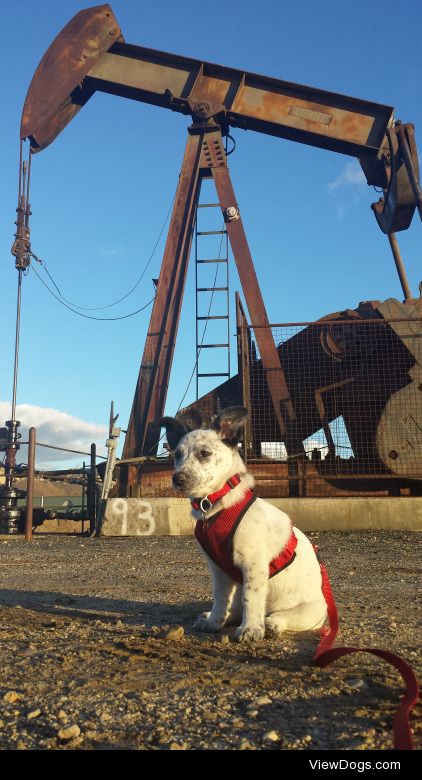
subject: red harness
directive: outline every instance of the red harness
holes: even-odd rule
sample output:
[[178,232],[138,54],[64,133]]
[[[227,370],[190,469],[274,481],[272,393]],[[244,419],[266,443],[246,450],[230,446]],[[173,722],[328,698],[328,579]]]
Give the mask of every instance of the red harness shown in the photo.
[[[242,570],[233,562],[233,536],[245,514],[257,498],[249,488],[240,501],[230,507],[223,510],[211,517],[209,521],[203,520],[198,520],[195,529],[195,537],[208,556],[227,574],[237,582],[242,583],[243,579]],[[292,531],[287,544],[280,554],[269,563],[269,578],[273,577],[292,563],[296,555],[297,538]]]

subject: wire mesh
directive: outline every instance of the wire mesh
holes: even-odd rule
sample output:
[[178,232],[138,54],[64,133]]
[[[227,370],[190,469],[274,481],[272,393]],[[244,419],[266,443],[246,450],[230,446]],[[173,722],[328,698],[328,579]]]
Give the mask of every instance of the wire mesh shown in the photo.
[[251,415],[250,433],[245,443],[245,453],[261,495],[422,495],[422,320],[340,319],[308,323],[270,325],[280,359],[280,368],[270,370],[286,380],[290,398],[280,402],[281,415],[276,415],[267,382],[268,375],[259,353],[253,327],[247,327],[250,334],[249,376],[246,384],[249,388]]

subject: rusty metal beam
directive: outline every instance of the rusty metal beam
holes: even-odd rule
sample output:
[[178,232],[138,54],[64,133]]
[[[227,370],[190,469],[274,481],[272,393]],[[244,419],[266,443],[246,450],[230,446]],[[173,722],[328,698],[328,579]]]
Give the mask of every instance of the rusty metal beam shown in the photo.
[[392,162],[391,136],[394,132],[392,107],[315,88],[125,43],[111,7],[107,4],[79,12],[58,35],[45,54],[32,80],[24,105],[21,124],[21,139],[29,138],[34,153],[49,145],[97,90],[155,105],[192,116],[198,108],[208,117],[214,116],[226,135],[230,127],[251,130],[357,157],[369,184],[384,188],[384,197],[372,207],[381,229],[386,233],[403,230],[410,226],[416,204],[422,216],[422,195],[419,183],[417,156],[410,125],[406,125],[406,144],[399,138],[405,164]]
[[226,113],[226,121],[231,127],[252,130],[356,156],[367,154],[376,155],[383,143],[386,131],[393,115],[393,108],[367,101],[252,73],[124,43],[117,43],[93,67],[87,76],[92,88],[169,108],[184,114],[190,113],[190,104],[209,103],[214,114],[222,110]]
[[191,244],[195,205],[198,195],[198,181],[201,159],[203,133],[189,135],[182,167],[159,278],[155,300],[149,326],[137,385],[122,455],[124,459],[156,453],[158,430],[152,431],[152,424],[163,415],[179,320]]
[[[224,218],[237,269],[251,321],[257,328],[255,334],[276,416],[282,436],[286,434],[286,420],[293,420],[295,416],[279,355],[275,345],[248,243],[228,170],[220,128],[216,127],[215,132],[208,135],[205,141],[205,154],[208,158]],[[300,452],[304,448],[300,445]]]
[[[162,267],[129,422],[122,457],[127,459],[156,453],[158,442],[157,421],[163,416],[182,302],[190,251],[195,210],[198,201],[201,178],[213,177],[251,321],[257,326],[255,334],[277,422],[289,456],[293,459],[303,456],[303,442],[296,430],[297,421],[277,349],[273,339],[265,307],[229,174],[220,126],[211,122],[199,122],[191,126],[163,260]],[[128,486],[122,473],[119,491],[127,493]]]
[[42,59],[30,86],[22,115],[21,138],[30,138],[33,151],[38,151],[50,144],[96,90],[149,103],[185,114],[191,114],[193,105],[208,104],[212,114],[218,114],[227,126],[256,131],[366,159],[371,184],[385,185],[385,166],[379,158],[387,130],[393,119],[393,107],[198,60],[125,43],[111,7],[106,4],[80,11],[58,35]]

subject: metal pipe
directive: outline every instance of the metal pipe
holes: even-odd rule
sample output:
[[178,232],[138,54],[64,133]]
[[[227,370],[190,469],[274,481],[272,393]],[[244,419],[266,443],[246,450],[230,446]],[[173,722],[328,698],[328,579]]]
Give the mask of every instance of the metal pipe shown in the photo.
[[19,352],[20,323],[21,303],[22,273],[22,269],[18,268],[18,283],[17,306],[16,322],[15,343],[14,370],[12,404],[12,413],[11,417],[14,422],[16,416],[16,403],[17,381],[18,372]]
[[395,233],[389,233],[388,236],[389,241],[392,251],[396,267],[402,288],[404,296],[406,301],[412,299],[412,295],[404,266],[400,252],[397,239]]
[[84,460],[83,465],[83,472],[82,495],[82,504],[81,508],[82,526],[82,534],[84,533],[85,513],[86,486],[86,465]]
[[26,505],[25,524],[25,541],[32,541],[33,515],[34,484],[35,464],[36,429],[32,427],[29,430],[28,461]]
[[94,533],[96,520],[96,480],[95,476],[96,468],[96,444],[92,442],[91,447],[90,472],[89,477],[88,510],[90,526],[90,534]]

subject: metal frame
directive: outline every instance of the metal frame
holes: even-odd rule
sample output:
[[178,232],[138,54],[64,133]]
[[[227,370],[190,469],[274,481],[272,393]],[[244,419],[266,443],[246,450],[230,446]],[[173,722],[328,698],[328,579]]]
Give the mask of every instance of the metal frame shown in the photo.
[[[156,454],[159,436],[158,421],[163,416],[183,297],[200,185],[200,170],[205,171],[213,178],[250,317],[258,327],[256,338],[267,373],[267,379],[276,417],[281,431],[287,430],[288,449],[295,452],[299,444],[293,437],[291,423],[295,418],[278,353],[268,326],[269,322],[228,169],[221,128],[214,123],[196,122],[189,129],[189,134],[159,279],[129,422],[122,457],[127,459]],[[120,493],[128,493],[136,475],[130,469],[121,469]]]

